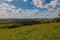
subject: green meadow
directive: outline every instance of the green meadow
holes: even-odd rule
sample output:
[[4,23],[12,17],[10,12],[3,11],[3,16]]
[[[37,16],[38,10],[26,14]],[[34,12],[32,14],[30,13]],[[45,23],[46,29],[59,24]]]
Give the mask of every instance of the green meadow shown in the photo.
[[[29,25],[25,26],[21,26],[18,28],[0,28],[0,40],[60,40],[60,22],[57,23],[57,22],[53,23],[49,23],[41,24]],[[5,26],[5,27],[11,25],[9,24],[0,24],[0,27]]]

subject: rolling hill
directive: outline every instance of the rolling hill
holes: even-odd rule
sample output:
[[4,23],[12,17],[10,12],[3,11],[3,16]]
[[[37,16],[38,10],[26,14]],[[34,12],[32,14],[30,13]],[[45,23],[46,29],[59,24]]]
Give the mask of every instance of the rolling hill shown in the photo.
[[[10,28],[12,29],[6,28],[0,28],[0,40],[60,40],[60,23],[59,23],[55,22],[57,23],[52,23],[40,24],[33,25],[20,27],[18,28]],[[2,25],[4,25],[3,23]]]

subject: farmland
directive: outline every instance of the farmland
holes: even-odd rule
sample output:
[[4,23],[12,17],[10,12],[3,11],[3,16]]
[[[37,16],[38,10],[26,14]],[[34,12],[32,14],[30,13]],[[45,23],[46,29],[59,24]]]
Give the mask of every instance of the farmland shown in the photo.
[[[18,28],[9,28],[11,29],[7,28],[0,28],[0,40],[60,40],[60,22],[55,22],[53,23],[38,24],[30,25],[25,26],[21,26]],[[9,24],[0,24],[0,27],[5,26],[5,27],[11,25]]]

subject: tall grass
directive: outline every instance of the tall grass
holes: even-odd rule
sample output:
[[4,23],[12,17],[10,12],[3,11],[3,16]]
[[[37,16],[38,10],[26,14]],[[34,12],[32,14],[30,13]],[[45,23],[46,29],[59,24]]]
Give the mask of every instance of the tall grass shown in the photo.
[[[6,28],[7,29],[0,28],[0,40],[60,40],[60,23],[48,23],[46,24],[39,24],[27,26],[25,26],[18,28],[14,28],[10,29]],[[4,24],[3,23],[3,25],[4,25]]]

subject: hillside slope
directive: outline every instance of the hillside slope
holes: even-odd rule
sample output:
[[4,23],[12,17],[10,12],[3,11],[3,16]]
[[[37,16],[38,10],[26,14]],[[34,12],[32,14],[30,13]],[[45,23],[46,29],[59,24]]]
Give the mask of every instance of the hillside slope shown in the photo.
[[0,40],[60,40],[60,23],[48,23],[46,24],[38,24],[30,26],[25,26],[18,28],[10,28],[12,29],[4,28],[6,29],[0,28]]

